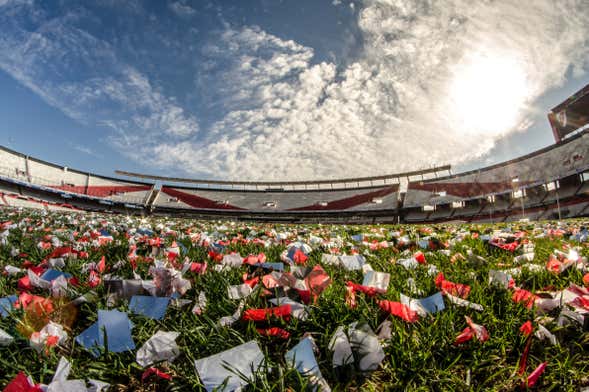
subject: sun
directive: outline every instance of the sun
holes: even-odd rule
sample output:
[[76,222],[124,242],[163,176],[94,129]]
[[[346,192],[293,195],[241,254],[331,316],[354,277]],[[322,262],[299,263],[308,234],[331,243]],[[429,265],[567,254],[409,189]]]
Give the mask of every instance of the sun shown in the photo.
[[505,133],[517,126],[522,109],[526,102],[529,95],[529,87],[524,68],[515,56],[509,56],[498,52],[489,54],[474,53],[466,57],[456,65],[453,76],[450,82],[448,94],[448,117],[457,131],[464,134],[488,134],[497,135]]

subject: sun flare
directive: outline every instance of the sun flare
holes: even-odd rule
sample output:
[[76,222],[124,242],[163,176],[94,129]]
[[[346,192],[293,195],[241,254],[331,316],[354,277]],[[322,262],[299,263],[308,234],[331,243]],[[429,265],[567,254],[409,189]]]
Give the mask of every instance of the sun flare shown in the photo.
[[508,131],[516,126],[520,120],[519,115],[529,95],[529,87],[524,69],[520,63],[513,57],[497,55],[487,55],[475,54],[468,57],[458,64],[450,84],[449,93],[450,117],[457,129],[466,134],[476,134],[489,133],[498,135]]

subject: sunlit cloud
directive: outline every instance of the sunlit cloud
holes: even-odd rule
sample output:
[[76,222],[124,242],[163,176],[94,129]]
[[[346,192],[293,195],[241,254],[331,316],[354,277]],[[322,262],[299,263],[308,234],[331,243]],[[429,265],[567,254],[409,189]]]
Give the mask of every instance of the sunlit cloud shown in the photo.
[[[41,27],[33,33],[24,28],[24,11],[0,11],[0,20],[5,22],[7,32],[0,40],[0,68],[77,121],[105,126],[110,132],[107,138],[122,153],[144,165],[147,171],[157,169],[168,174],[240,179],[282,179],[376,175],[446,163],[459,164],[480,159],[493,148],[499,138],[524,131],[546,111],[535,103],[542,94],[564,83],[568,74],[585,75],[589,54],[589,11],[581,1],[569,0],[558,2],[540,0],[525,4],[516,0],[481,2],[458,0],[440,2],[405,0],[368,0],[356,3],[356,29],[364,46],[343,62],[319,61],[313,48],[266,31],[264,27],[226,23],[221,29],[209,33],[209,40],[199,48],[200,61],[194,63],[196,107],[184,105],[164,81],[140,71],[140,64],[128,64],[109,44],[71,24],[72,15],[40,21]],[[57,61],[67,54],[69,61],[90,65],[83,77],[71,78],[67,64]],[[194,13],[179,2],[172,9],[177,15]],[[198,120],[198,111],[207,111],[206,127]]]
[[490,50],[484,55],[478,52],[466,54],[464,59],[455,65],[449,84],[447,99],[448,121],[453,128],[461,129],[468,133],[500,134],[512,130],[519,121],[521,116],[533,95],[527,80],[525,69],[516,53],[503,53],[499,51],[494,52]]

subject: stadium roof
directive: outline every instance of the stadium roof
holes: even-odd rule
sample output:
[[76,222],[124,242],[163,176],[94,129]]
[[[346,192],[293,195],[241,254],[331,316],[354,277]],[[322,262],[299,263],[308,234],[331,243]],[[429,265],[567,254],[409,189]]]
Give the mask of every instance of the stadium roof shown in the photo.
[[441,172],[446,171],[450,171],[452,165],[445,165],[441,166],[435,166],[431,168],[412,171],[378,176],[350,178],[317,180],[299,181],[239,181],[217,180],[193,179],[188,178],[170,177],[145,174],[116,170],[115,173],[119,175],[137,178],[163,181],[168,182],[178,182],[198,184],[233,185],[268,186],[314,185],[325,184],[336,184],[362,182],[391,180],[426,174]]

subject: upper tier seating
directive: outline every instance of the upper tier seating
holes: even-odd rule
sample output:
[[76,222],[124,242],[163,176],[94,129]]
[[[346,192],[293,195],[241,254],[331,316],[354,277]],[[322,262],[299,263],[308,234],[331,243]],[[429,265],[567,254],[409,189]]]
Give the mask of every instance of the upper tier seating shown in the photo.
[[[404,207],[413,207],[481,197],[490,194],[511,192],[512,190],[541,184],[578,173],[585,170],[589,169],[589,133],[583,133],[571,139],[508,162],[477,170],[441,178],[410,182],[405,196]],[[444,192],[446,196],[439,196]]]
[[50,188],[62,192],[77,194],[124,203],[135,204],[144,204],[153,186],[152,184],[124,181],[81,172],[27,157],[9,150],[0,148],[0,176],[13,180],[19,183],[32,185],[41,188]]
[[382,187],[362,189],[362,188],[339,190],[275,191],[247,191],[180,188],[162,187],[161,192],[155,202],[156,207],[199,209],[219,209],[226,210],[271,211],[319,211],[396,209],[398,205],[397,185],[391,185]]

